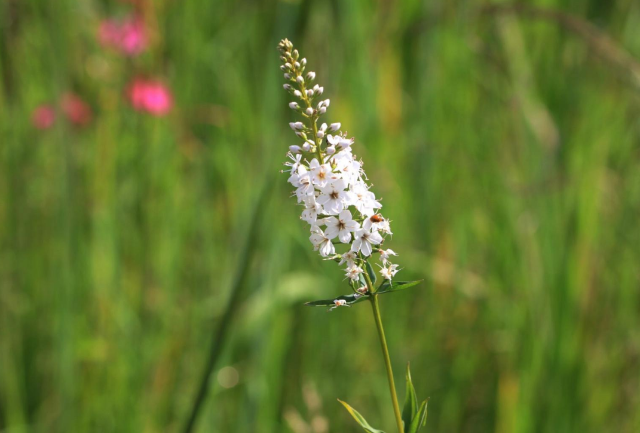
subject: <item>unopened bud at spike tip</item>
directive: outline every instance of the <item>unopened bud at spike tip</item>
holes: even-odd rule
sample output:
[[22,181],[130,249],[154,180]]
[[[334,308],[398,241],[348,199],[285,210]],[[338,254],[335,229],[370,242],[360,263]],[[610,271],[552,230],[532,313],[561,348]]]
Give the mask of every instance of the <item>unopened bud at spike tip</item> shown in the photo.
[[299,108],[299,106],[297,102],[290,102],[289,105],[290,108],[294,110],[300,109]]

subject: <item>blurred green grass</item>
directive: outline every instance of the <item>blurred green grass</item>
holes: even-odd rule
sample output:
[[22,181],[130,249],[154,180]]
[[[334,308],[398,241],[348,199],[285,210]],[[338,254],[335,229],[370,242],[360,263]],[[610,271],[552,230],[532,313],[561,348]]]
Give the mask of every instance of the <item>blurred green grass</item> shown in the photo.
[[[301,307],[303,301],[349,292],[339,268],[313,254],[284,178],[275,178],[287,147],[295,141],[286,124],[292,119],[278,68],[276,43],[287,36],[301,49],[332,102],[328,120],[339,121],[357,140],[357,147],[395,233],[390,247],[399,252],[404,279],[426,278],[422,287],[382,299],[382,310],[398,383],[409,360],[419,395],[430,396],[429,432],[631,432],[640,431],[640,301],[638,264],[640,260],[640,177],[638,89],[618,66],[599,56],[583,38],[552,21],[520,14],[479,13],[483,2],[455,2],[166,1],[144,2],[146,19],[155,31],[151,50],[132,62],[104,52],[94,39],[98,20],[129,8],[120,2],[63,0],[54,2],[5,0],[0,5],[0,363],[0,432],[180,431],[189,412],[215,328],[223,314],[252,208],[265,182],[270,182],[268,206],[260,212],[260,235],[250,242],[253,258],[229,337],[214,375],[197,431],[306,433],[303,423],[313,421],[320,431],[359,432],[335,398],[346,399],[376,426],[393,426],[382,362],[369,309],[361,306],[332,312]],[[640,4],[633,1],[542,0],[531,2],[590,22],[634,57],[640,57]],[[170,117],[157,119],[130,110],[123,96],[123,87],[134,72],[164,77],[173,89],[177,105]],[[37,131],[29,124],[32,108],[70,89],[82,94],[94,108],[95,121],[83,130],[58,122],[53,130]]]

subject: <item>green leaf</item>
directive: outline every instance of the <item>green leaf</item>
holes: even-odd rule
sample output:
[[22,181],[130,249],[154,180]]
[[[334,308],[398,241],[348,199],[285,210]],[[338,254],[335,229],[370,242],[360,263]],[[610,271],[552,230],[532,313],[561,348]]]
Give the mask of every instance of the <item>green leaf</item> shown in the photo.
[[368,261],[365,262],[366,268],[366,270],[373,285],[374,284],[376,283],[376,275],[372,266]]
[[338,399],[339,402],[341,403],[364,430],[370,433],[385,433],[381,430],[376,429],[371,427],[361,414],[358,412],[345,402]]
[[421,426],[425,425],[427,416],[427,406],[428,400],[425,400],[421,405],[419,410],[417,414],[412,421],[408,430],[405,427],[405,433],[416,433]]
[[422,282],[424,280],[411,281],[407,281],[391,282],[391,283],[387,280],[385,280],[378,289],[376,293],[381,294],[402,290],[412,287]]
[[406,392],[404,405],[402,413],[402,419],[404,423],[406,433],[412,421],[416,416],[418,412],[418,404],[416,395],[414,387],[412,383],[409,364],[407,364],[406,381]]
[[348,305],[352,305],[362,301],[369,298],[369,295],[354,294],[345,295],[337,297],[332,299],[324,300],[313,301],[305,303],[306,306],[325,307],[331,307],[335,306],[335,300],[345,300]]

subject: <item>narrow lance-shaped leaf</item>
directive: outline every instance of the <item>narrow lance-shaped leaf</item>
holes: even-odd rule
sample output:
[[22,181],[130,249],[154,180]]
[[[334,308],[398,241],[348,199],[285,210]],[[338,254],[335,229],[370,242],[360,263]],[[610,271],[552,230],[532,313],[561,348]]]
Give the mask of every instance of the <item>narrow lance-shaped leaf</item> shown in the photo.
[[423,280],[410,281],[406,281],[390,282],[387,280],[383,282],[376,293],[381,294],[402,290],[415,286],[422,282]]
[[421,426],[425,425],[427,416],[427,410],[428,400],[425,400],[420,406],[417,414],[412,421],[408,429],[405,426],[405,433],[416,433]]
[[370,426],[363,416],[349,405],[345,402],[338,399],[338,400],[347,410],[358,423],[364,430],[370,433],[384,433],[382,430],[376,429]]
[[335,302],[337,300],[342,300],[346,301],[346,305],[352,305],[362,301],[368,298],[370,296],[355,293],[353,294],[345,295],[330,299],[324,300],[313,301],[305,303],[306,306],[327,307],[332,307],[336,305]]
[[402,415],[402,419],[404,423],[405,432],[407,431],[412,421],[415,417],[418,412],[418,404],[416,395],[414,387],[412,383],[409,364],[407,364],[406,381],[406,389],[405,400]]

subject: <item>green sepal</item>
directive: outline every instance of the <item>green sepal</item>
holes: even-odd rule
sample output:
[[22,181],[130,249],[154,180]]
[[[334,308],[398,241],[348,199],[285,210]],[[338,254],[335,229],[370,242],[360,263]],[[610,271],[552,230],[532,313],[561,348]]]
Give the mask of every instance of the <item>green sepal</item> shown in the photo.
[[373,285],[374,284],[376,283],[376,275],[372,266],[369,262],[370,261],[366,261],[365,264],[366,271],[369,276],[370,279]]
[[369,298],[369,296],[356,293],[353,294],[345,295],[337,297],[332,299],[322,300],[307,302],[303,305],[317,307],[331,307],[335,306],[334,300],[345,300],[348,306],[349,305],[355,304]]
[[404,423],[405,432],[409,431],[408,429],[418,412],[419,408],[415,390],[412,381],[410,371],[410,367],[407,363],[406,382],[406,387],[405,400],[403,409],[402,414],[402,419]]
[[407,281],[389,282],[389,280],[385,280],[376,292],[376,294],[382,294],[402,290],[412,287],[418,284],[425,280]]
[[423,401],[419,408],[418,412],[412,421],[408,429],[405,426],[405,433],[416,433],[420,427],[426,425],[428,399]]
[[358,423],[364,430],[370,433],[385,433],[381,430],[376,429],[371,427],[362,415],[345,402],[338,399],[338,400],[347,410]]

